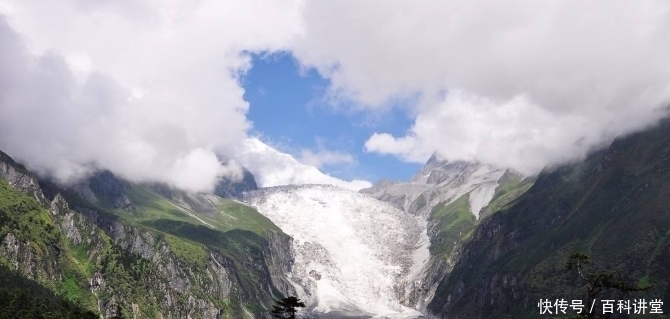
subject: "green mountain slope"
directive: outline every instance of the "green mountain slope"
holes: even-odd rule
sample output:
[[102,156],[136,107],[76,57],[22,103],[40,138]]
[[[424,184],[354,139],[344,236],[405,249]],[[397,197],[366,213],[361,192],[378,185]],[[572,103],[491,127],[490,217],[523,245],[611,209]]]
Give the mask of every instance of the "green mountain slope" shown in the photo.
[[128,318],[240,318],[263,314],[275,300],[293,291],[284,276],[291,264],[290,239],[267,219],[254,210],[234,201],[207,194],[190,194],[154,185],[138,185],[119,180],[109,173],[99,173],[87,181],[66,189],[45,181],[39,182],[22,167],[3,154],[0,172],[0,263],[28,278],[34,279],[51,291],[107,318],[113,316],[119,308]]
[[[495,213],[481,222],[464,248],[458,263],[451,274],[443,279],[428,309],[434,314],[446,318],[501,318],[509,315],[521,318],[541,317],[537,305],[539,299],[585,299],[583,283],[575,274],[564,271],[563,263],[569,254],[576,251],[590,255],[599,268],[618,271],[631,281],[652,282],[655,286],[649,292],[628,295],[626,299],[641,298],[670,300],[670,201],[670,124],[666,121],[656,128],[615,141],[608,149],[591,155],[587,160],[542,174],[531,188],[503,211]],[[602,296],[612,296],[614,292],[606,291]]]
[[[439,203],[432,208],[428,217],[427,232],[430,242],[430,258],[424,273],[423,283],[419,285],[411,285],[402,292],[405,302],[410,305],[415,305],[423,309],[433,300],[439,283],[449,276],[455,264],[461,257],[462,245],[470,239],[473,232],[482,219],[477,220],[471,212],[469,200],[470,193],[468,193],[448,203]],[[535,178],[523,176],[507,171],[500,180],[493,197],[489,204],[481,210],[480,216],[485,217],[497,209],[511,204],[534,184]]]
[[87,310],[61,296],[56,295],[53,291],[41,285],[36,281],[28,279],[16,272],[11,270],[5,266],[0,266],[0,318],[33,318],[37,319],[48,318],[94,319],[100,318],[93,311]]

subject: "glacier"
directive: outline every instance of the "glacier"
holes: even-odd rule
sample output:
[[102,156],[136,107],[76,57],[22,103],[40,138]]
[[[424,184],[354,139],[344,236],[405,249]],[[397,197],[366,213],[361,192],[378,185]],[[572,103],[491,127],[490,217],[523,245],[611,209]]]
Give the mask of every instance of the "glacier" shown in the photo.
[[405,318],[415,318],[421,315],[417,310],[403,306],[400,301],[400,286],[419,279],[429,255],[424,221],[419,217],[406,213],[391,205],[363,194],[333,186],[323,185],[293,185],[266,188],[248,193],[243,199],[245,203],[255,208],[294,239],[293,245],[295,262],[289,278],[293,283],[300,298],[307,303],[307,312],[325,314],[334,317]]

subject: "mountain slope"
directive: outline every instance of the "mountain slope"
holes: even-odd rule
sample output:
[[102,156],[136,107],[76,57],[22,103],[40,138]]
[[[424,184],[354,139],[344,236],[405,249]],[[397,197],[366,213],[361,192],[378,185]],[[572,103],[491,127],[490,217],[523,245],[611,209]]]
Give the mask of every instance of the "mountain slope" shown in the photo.
[[499,180],[505,174],[505,170],[475,163],[463,162],[452,162],[440,159],[434,154],[422,169],[407,183],[383,181],[372,187],[360,191],[382,200],[390,202],[407,212],[418,215],[427,216],[435,206],[440,203],[447,204],[466,194],[471,193],[468,201],[473,215],[478,218],[481,209],[485,207],[494,195]]
[[[640,298],[669,300],[670,296],[670,273],[667,267],[670,263],[670,207],[667,200],[670,196],[670,123],[666,120],[658,127],[617,140],[607,149],[593,154],[583,162],[564,166],[541,175],[535,184],[512,205],[482,221],[472,235],[472,240],[463,247],[462,256],[452,273],[441,282],[435,297],[428,308],[433,314],[448,318],[494,318],[509,314],[521,317],[540,317],[536,302],[541,298],[585,299],[582,283],[575,273],[567,273],[563,268],[563,262],[569,254],[576,251],[589,254],[599,267],[618,271],[631,281],[652,282],[655,286],[649,292],[628,295],[626,299]],[[603,297],[612,296],[607,291]]]
[[266,218],[240,203],[206,194],[189,194],[161,187],[172,192],[171,197],[162,196],[152,185],[138,185],[116,179],[112,174],[103,172],[73,187],[63,188],[45,181],[40,182],[24,168],[3,154],[0,164],[0,184],[4,206],[0,231],[0,263],[38,281],[53,291],[109,318],[119,305],[126,317],[145,318],[242,318],[251,313],[259,316],[273,303],[272,299],[291,293],[293,289],[284,276],[291,264],[290,239]]
[[0,266],[0,318],[60,318],[83,319],[98,319],[99,317],[94,312],[84,309],[80,306],[62,297],[57,295],[51,290],[41,285],[37,282],[20,275],[18,272],[9,270],[6,266]]
[[242,168],[242,176],[240,180],[235,180],[231,178],[227,177],[223,177],[217,184],[213,192],[216,195],[223,198],[238,198],[242,196],[244,192],[252,191],[258,189],[257,183],[253,174],[245,168]]
[[434,155],[418,173],[407,183],[383,181],[372,187],[360,191],[392,204],[409,214],[419,216],[423,221],[430,255],[416,279],[408,284],[402,292],[402,304],[423,310],[433,298],[439,282],[449,273],[459,258],[459,247],[469,239],[472,232],[481,219],[513,201],[533,184],[535,178],[522,176],[512,172],[477,163],[461,162],[452,162],[440,159]]

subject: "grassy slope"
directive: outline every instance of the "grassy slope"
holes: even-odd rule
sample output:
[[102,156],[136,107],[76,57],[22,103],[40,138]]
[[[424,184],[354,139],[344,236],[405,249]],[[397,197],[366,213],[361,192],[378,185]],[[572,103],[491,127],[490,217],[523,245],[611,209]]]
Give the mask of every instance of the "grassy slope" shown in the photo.
[[[120,217],[139,227],[151,229],[161,235],[168,243],[175,254],[185,263],[197,267],[203,267],[208,257],[206,249],[218,252],[229,259],[238,270],[234,274],[244,290],[250,292],[260,290],[258,283],[265,275],[264,270],[249,266],[260,264],[265,257],[263,251],[267,244],[267,231],[282,231],[268,219],[252,208],[232,200],[215,197],[207,197],[212,204],[212,211],[202,212],[189,209],[163,197],[142,185],[132,184],[127,192],[129,198],[137,208],[137,212],[132,214],[122,210],[111,210],[110,207],[104,207]],[[217,301],[222,307],[246,298],[246,307],[257,313],[262,310],[261,300],[249,300],[248,296],[230,296],[229,299]],[[281,296],[281,292],[274,290],[273,295]],[[239,315],[241,310],[237,309],[235,313]],[[211,298],[209,295],[202,298]]]
[[476,220],[474,216],[470,211],[469,200],[468,202],[469,195],[465,194],[451,203],[447,205],[440,204],[433,208],[430,219],[437,222],[436,227],[437,232],[431,238],[430,252],[434,255],[441,255],[447,258],[452,252],[456,245],[466,239],[470,235],[476,224]]
[[484,218],[498,211],[506,209],[509,206],[520,196],[528,190],[535,182],[535,178],[531,177],[527,177],[525,178],[517,174],[507,171],[501,179],[499,185],[496,189],[493,197],[487,206],[483,208],[480,214],[480,218]]
[[281,231],[271,221],[252,208],[232,200],[209,196],[201,201],[211,202],[213,212],[201,212],[184,207],[173,201],[169,200],[141,185],[132,184],[127,192],[128,197],[139,210],[137,214],[130,214],[121,210],[112,210],[119,216],[139,224],[145,224],[161,220],[177,221],[210,228],[222,232],[238,229],[250,231],[265,238],[267,230]]
[[17,272],[11,270],[5,266],[0,265],[0,318],[57,318],[86,319],[95,319],[100,318],[93,312],[83,308],[79,305],[62,296],[57,295],[50,289],[33,280],[28,279]]
[[[127,223],[153,232],[168,243],[175,254],[183,263],[197,269],[204,267],[208,256],[205,248],[219,252],[230,260],[238,270],[232,275],[237,275],[243,291],[238,291],[225,300],[212,300],[227,311],[231,317],[242,316],[243,311],[239,307],[241,298],[247,299],[247,309],[257,312],[261,310],[260,300],[254,300],[247,294],[258,295],[258,281],[267,274],[264,269],[258,269],[249,266],[263,264],[263,249],[267,247],[267,230],[282,232],[274,224],[253,209],[231,200],[216,198],[211,199],[214,210],[208,213],[198,212],[178,207],[174,203],[139,185],[131,185],[126,194],[137,207],[136,214],[114,209],[104,199],[95,205],[73,194],[64,194],[72,206],[92,209],[109,219],[120,219]],[[116,246],[104,232],[97,228],[93,231],[100,239],[100,248],[95,248],[96,256],[91,256],[92,245],[73,245],[59,233],[50,214],[32,198],[12,188],[4,181],[0,180],[0,239],[11,231],[21,242],[29,242],[40,258],[53,258],[57,253],[62,266],[60,283],[46,277],[37,279],[53,291],[92,310],[97,310],[96,298],[88,288],[88,280],[96,270],[101,270],[107,279],[107,284],[119,292],[128,300],[138,303],[142,312],[149,317],[157,316],[156,303],[159,296],[145,293],[154,288],[146,286],[146,279],[156,274],[156,269],[147,261]],[[54,194],[62,191],[54,185],[46,184]],[[9,264],[6,260],[0,259],[0,264]],[[277,291],[273,291],[277,296],[282,295]],[[211,296],[201,295],[208,300]],[[89,236],[84,232],[84,240]],[[15,163],[7,158],[10,164]]]
[[[431,224],[435,225],[433,229],[434,234],[431,237],[431,245],[430,250],[432,255],[440,255],[448,259],[455,249],[461,244],[467,241],[475,228],[479,222],[470,211],[469,198],[469,194],[466,194],[446,205],[441,203],[434,207],[430,216]],[[507,172],[501,179],[501,183],[496,189],[493,197],[489,204],[482,211],[482,218],[485,218],[495,212],[509,205],[530,188],[535,181],[535,178],[524,178],[517,174]]]
[[[67,249],[68,245],[67,241],[63,240],[48,212],[43,208],[32,198],[10,187],[4,180],[0,180],[0,237],[4,238],[7,234],[11,233],[21,242],[27,243],[32,249],[38,259],[58,258],[63,262],[65,277],[60,284],[51,280],[56,274],[42,274],[36,279],[46,284],[48,288],[60,293],[69,299],[90,304],[90,297],[78,283],[77,279],[86,276],[85,270],[80,267],[77,256]],[[10,266],[7,260],[0,259],[0,263]]]
[[[543,174],[531,189],[523,195],[506,211],[492,215],[479,231],[490,230],[499,225],[493,237],[481,236],[466,246],[469,255],[438,288],[437,296],[430,307],[434,312],[446,311],[466,317],[498,317],[511,313],[521,317],[538,316],[533,305],[540,298],[582,298],[581,281],[562,269],[562,262],[570,252],[579,251],[589,254],[603,268],[620,270],[632,280],[648,279],[657,286],[645,296],[670,300],[670,272],[667,268],[670,263],[670,207],[667,200],[670,196],[670,126],[666,123],[659,128],[616,141],[610,149],[593,155],[585,162],[562,167],[551,173]],[[500,287],[505,294],[496,297],[494,305],[480,295],[486,288],[481,283],[508,273],[519,279],[519,285],[513,289]],[[444,301],[458,285],[464,285],[464,291],[448,307]]]
[[[130,254],[113,245],[110,239],[101,232],[96,233],[104,239],[101,243],[102,249],[96,253],[106,261],[98,263],[87,255],[88,247],[84,244],[76,246],[64,238],[57,228],[51,215],[31,197],[12,188],[4,180],[0,180],[0,238],[4,238],[8,233],[12,233],[21,242],[27,243],[31,247],[36,259],[43,263],[60,264],[60,269],[54,269],[52,274],[42,274],[35,279],[51,291],[90,310],[97,311],[97,300],[88,288],[88,279],[93,275],[94,269],[101,269],[107,273],[112,283],[118,282],[120,286],[128,286],[124,278],[129,277],[136,262],[142,263],[138,257]],[[0,264],[12,267],[5,258],[0,258]],[[128,297],[137,300],[143,300],[142,296],[134,296],[128,292]],[[117,264],[124,264],[125,268],[113,268]],[[59,275],[63,275],[60,281],[54,281]]]

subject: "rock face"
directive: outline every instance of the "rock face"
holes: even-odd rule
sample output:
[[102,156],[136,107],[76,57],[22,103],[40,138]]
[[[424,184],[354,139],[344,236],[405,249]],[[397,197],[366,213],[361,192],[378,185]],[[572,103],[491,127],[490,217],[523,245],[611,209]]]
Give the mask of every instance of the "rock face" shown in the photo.
[[110,203],[113,207],[125,210],[129,212],[134,212],[136,209],[128,197],[126,196],[125,191],[128,186],[118,179],[109,171],[102,171],[95,174],[87,180],[88,186],[94,194],[99,194],[102,198]]
[[46,204],[47,202],[39,186],[38,180],[33,176],[21,165],[17,163],[10,157],[6,154],[0,151],[0,177],[13,187],[27,194],[32,197],[41,204]]
[[[107,211],[106,207],[140,214],[140,209],[127,194],[133,186],[118,179],[108,172],[98,173],[86,181],[69,188],[62,188],[45,182],[48,198],[42,192],[38,179],[3,153],[0,165],[0,183],[9,184],[2,189],[7,195],[16,197],[18,201],[26,201],[24,193],[37,203],[23,213],[8,211],[9,220],[17,220],[17,228],[0,233],[0,262],[24,275],[58,291],[66,288],[77,294],[86,305],[96,305],[96,310],[106,319],[116,314],[117,305],[121,305],[127,318],[241,318],[243,313],[252,313],[258,317],[264,316],[265,310],[271,308],[273,298],[296,293],[284,274],[291,270],[293,259],[290,238],[272,225],[256,234],[245,230],[206,227],[175,221],[176,228],[163,228],[159,232],[154,225],[139,221],[132,223]],[[25,217],[16,214],[28,214],[30,219],[44,225],[32,229]],[[198,232],[180,232],[176,231],[191,228],[207,236],[198,238]],[[181,208],[186,216],[189,208]],[[203,214],[202,219],[213,218]],[[237,246],[231,249],[234,239]]]
[[[670,299],[670,243],[667,238],[670,225],[670,211],[667,200],[670,196],[670,121],[666,120],[658,127],[614,141],[607,149],[595,152],[582,162],[565,165],[541,174],[533,186],[505,210],[483,220],[473,233],[471,241],[464,245],[451,276],[445,277],[436,291],[436,296],[428,307],[429,312],[438,318],[499,318],[507,315],[519,318],[538,317],[538,299],[584,299],[584,283],[576,273],[565,271],[564,263],[570,253],[579,252],[590,256],[592,269],[614,271],[629,283],[647,282],[655,285],[647,292],[628,293],[623,299]],[[621,299],[615,291],[604,290],[597,299]],[[606,317],[596,304],[596,317]],[[668,306],[664,305],[664,313],[668,313]]]
[[230,178],[225,177],[221,179],[215,187],[214,194],[221,197],[228,198],[238,198],[242,196],[245,192],[253,191],[258,189],[258,187],[253,174],[246,169],[243,169],[243,174],[242,179],[237,181]]
[[471,193],[471,211],[478,219],[480,210],[492,199],[499,180],[505,174],[506,170],[469,162],[452,162],[441,160],[434,154],[422,169],[408,183],[393,182],[385,180],[370,188],[361,190],[361,192],[391,203],[403,210],[414,215],[425,216],[429,215],[433,207],[440,203],[448,203],[453,201],[465,194]]
[[[468,239],[468,235],[478,222],[481,213],[490,213],[489,205],[495,198],[498,206],[515,198],[528,188],[523,189],[516,194],[509,194],[504,198],[502,189],[524,179],[518,175],[505,170],[470,162],[449,162],[434,155],[418,173],[407,183],[384,180],[370,188],[359,191],[390,203],[409,214],[418,216],[422,220],[424,244],[430,247],[430,254],[424,257],[426,260],[411,281],[407,282],[399,291],[403,304],[424,311],[433,298],[439,283],[449,274],[460,255],[460,245]],[[464,216],[462,210],[467,210]]]

